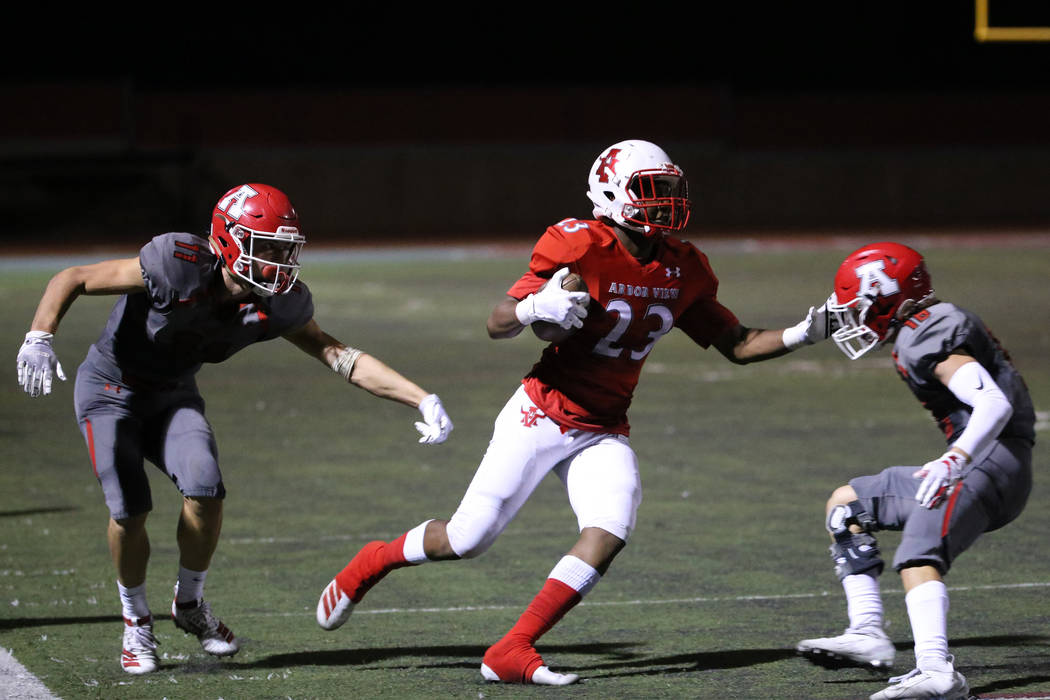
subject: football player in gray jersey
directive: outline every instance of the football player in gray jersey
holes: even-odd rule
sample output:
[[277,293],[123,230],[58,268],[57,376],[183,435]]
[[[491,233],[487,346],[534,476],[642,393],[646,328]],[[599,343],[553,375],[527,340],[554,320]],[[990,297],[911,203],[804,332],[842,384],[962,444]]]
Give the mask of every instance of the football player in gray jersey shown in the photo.
[[864,246],[848,256],[838,271],[828,308],[837,323],[832,338],[846,355],[854,360],[881,344],[892,343],[896,369],[916,398],[931,412],[946,436],[947,452],[921,466],[893,466],[873,475],[856,477],[833,492],[826,505],[826,527],[832,538],[831,553],[846,595],[849,626],[840,636],[802,640],[797,647],[800,654],[822,665],[851,664],[879,668],[892,666],[895,648],[883,629],[883,610],[878,579],[884,565],[874,533],[883,529],[903,532],[892,563],[901,576],[914,642],[916,669],[905,675],[890,679],[890,686],[871,696],[872,700],[899,698],[967,698],[970,690],[964,677],[955,670],[947,639],[948,594],[943,579],[956,557],[984,533],[1003,527],[1021,514],[1031,489],[1035,412],[1023,380],[996,339],[976,314],[936,298],[922,255],[904,245],[886,242]]
[[313,317],[312,293],[298,278],[300,251],[305,241],[296,212],[286,194],[271,186],[254,183],[232,188],[214,206],[208,239],[185,233],[160,234],[145,245],[136,257],[67,268],[54,276],[46,288],[17,359],[18,382],[31,397],[50,394],[53,378],[66,379],[51,344],[60,321],[78,295],[119,295],[106,326],[77,372],[74,397],[77,418],[110,514],[107,536],[125,620],[121,665],[128,674],[154,671],[158,666],[152,616],[146,595],[146,573],[150,547],[145,524],[153,503],[143,459],[151,461],[175,483],[184,498],[176,535],[181,560],[170,613],[177,627],[196,636],[206,652],[219,656],[236,654],[240,643],[203,600],[204,581],[219,537],[225,492],[214,439],[194,377],[204,362],[219,363],[250,344],[283,337],[355,385],[376,396],[419,408],[423,418],[415,424],[424,445],[444,442],[453,426],[437,395],[428,392],[369,354],[348,346],[324,332]]

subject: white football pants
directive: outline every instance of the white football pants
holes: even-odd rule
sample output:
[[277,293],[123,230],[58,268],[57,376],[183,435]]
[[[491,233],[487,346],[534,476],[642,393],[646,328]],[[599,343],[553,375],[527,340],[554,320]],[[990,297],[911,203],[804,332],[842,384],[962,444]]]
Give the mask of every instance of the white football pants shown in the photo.
[[512,520],[548,472],[554,471],[565,485],[570,504],[577,518],[579,528],[598,527],[626,541],[633,529],[642,494],[637,459],[626,436],[575,430],[562,431],[559,425],[544,416],[527,395],[523,387],[519,387],[496,419],[492,438],[483,459],[458,508],[449,521],[446,529],[450,546],[462,558],[476,557],[486,551]]

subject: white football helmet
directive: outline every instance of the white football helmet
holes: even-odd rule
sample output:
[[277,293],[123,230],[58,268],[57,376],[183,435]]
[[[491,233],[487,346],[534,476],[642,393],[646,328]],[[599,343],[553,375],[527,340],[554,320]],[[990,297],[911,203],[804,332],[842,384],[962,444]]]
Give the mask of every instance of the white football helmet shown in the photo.
[[589,175],[587,196],[594,204],[594,217],[607,218],[624,228],[650,235],[657,231],[678,231],[683,229],[688,221],[691,203],[688,197],[688,185],[682,169],[673,163],[667,153],[653,143],[640,140],[626,140],[613,145],[603,151],[592,167]]

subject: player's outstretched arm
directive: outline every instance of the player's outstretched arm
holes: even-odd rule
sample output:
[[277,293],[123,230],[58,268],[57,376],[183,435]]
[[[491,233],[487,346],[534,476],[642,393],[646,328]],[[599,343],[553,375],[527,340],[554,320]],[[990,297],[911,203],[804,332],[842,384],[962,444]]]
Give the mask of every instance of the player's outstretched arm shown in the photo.
[[786,354],[792,350],[783,343],[783,330],[773,330],[749,328],[738,324],[725,332],[712,343],[719,352],[732,362],[736,364],[743,364],[770,359]]
[[283,336],[309,355],[316,358],[355,386],[359,387],[378,397],[399,402],[419,409],[423,419],[415,423],[422,436],[419,441],[425,444],[436,444],[444,441],[454,427],[437,395],[428,392],[375,357],[342,343],[322,330],[312,318],[305,326]]
[[805,317],[795,326],[777,330],[755,329],[739,325],[729,329],[712,344],[729,360],[737,364],[743,364],[775,358],[806,345],[810,345],[828,339],[835,330],[834,318],[828,313],[826,304],[819,307],[810,307]]
[[96,264],[66,268],[54,276],[49,282],[39,303],[32,322],[16,360],[17,378],[24,391],[32,397],[50,394],[54,375],[64,381],[66,376],[52,346],[53,338],[60,321],[79,295],[123,294],[145,288],[138,258],[102,261]]

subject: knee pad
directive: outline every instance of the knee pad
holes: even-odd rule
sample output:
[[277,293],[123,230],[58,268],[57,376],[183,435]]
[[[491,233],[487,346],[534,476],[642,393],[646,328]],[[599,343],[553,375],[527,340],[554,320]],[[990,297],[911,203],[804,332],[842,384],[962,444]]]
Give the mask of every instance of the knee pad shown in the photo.
[[877,576],[881,574],[884,567],[884,563],[881,557],[876,538],[867,533],[851,533],[847,532],[844,536],[836,536],[835,541],[830,548],[831,556],[835,565],[835,572],[840,580],[851,574],[866,574]]
[[844,533],[849,533],[850,526],[856,525],[862,529],[865,533],[869,533],[877,529],[875,520],[864,508],[860,501],[855,500],[849,503],[836,505],[829,511],[826,521],[826,528],[836,539]]
[[[834,539],[830,552],[835,565],[835,572],[840,580],[848,575],[859,574],[880,575],[884,568],[876,538],[869,533],[876,529],[876,521],[863,507],[859,501],[853,501],[847,504],[836,505],[829,511],[825,527]],[[855,525],[863,531],[855,534],[849,528]]]

